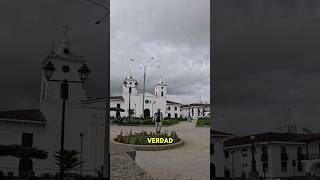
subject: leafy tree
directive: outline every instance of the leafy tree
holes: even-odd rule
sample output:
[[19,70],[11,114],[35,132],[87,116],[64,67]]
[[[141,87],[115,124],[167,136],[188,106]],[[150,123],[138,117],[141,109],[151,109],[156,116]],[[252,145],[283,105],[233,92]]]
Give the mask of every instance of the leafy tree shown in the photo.
[[56,151],[54,155],[53,155],[56,161],[56,164],[60,167],[61,163],[62,165],[62,166],[67,173],[69,173],[69,171],[78,168],[82,163],[83,165],[84,161],[80,161],[79,158],[79,152],[78,152],[75,150],[64,150],[62,156],[62,163],[60,158],[61,156],[61,151]]

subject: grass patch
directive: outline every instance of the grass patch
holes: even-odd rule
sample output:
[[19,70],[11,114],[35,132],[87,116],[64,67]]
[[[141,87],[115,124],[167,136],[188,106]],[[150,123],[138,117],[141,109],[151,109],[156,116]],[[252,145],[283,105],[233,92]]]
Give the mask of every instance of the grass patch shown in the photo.
[[198,118],[197,122],[196,123],[197,126],[209,126],[210,124],[210,119],[208,118]]

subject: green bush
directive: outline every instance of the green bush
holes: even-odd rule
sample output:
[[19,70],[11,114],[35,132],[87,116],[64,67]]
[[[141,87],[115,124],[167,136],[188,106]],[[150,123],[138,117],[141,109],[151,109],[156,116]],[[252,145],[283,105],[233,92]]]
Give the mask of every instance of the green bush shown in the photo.
[[210,119],[208,118],[198,118],[196,125],[199,126],[206,126],[210,125]]
[[[177,136],[176,132],[172,131],[170,134],[167,132],[163,132],[159,134],[158,134],[151,132],[149,133],[145,131],[138,132],[132,133],[130,130],[130,132],[124,135],[123,135],[122,131],[115,139],[116,142],[129,144],[140,145],[150,145],[147,140],[147,138],[173,138],[173,143],[175,143],[181,141],[181,139]],[[162,143],[165,144],[167,143]],[[159,145],[161,145],[160,143]]]
[[[155,125],[155,124],[152,118],[132,118],[130,121],[127,117],[125,118],[118,119],[114,119],[113,118],[112,123],[120,125]],[[184,118],[165,118],[164,122],[163,120],[163,125],[172,125],[177,124],[181,121],[185,121],[188,119]]]

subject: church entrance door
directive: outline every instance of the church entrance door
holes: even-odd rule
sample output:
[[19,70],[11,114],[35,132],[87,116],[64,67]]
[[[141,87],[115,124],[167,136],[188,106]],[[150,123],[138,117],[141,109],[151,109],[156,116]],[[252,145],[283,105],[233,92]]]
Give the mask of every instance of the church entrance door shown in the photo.
[[150,110],[149,109],[145,109],[144,112],[144,117],[149,118],[150,116]]

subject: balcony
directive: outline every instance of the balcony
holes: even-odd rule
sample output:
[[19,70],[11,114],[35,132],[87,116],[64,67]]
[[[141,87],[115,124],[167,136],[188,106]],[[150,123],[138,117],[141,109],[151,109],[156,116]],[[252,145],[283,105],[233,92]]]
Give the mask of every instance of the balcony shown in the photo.
[[302,155],[301,160],[313,160],[320,159],[320,153],[316,154],[314,154],[304,155],[306,154]]

